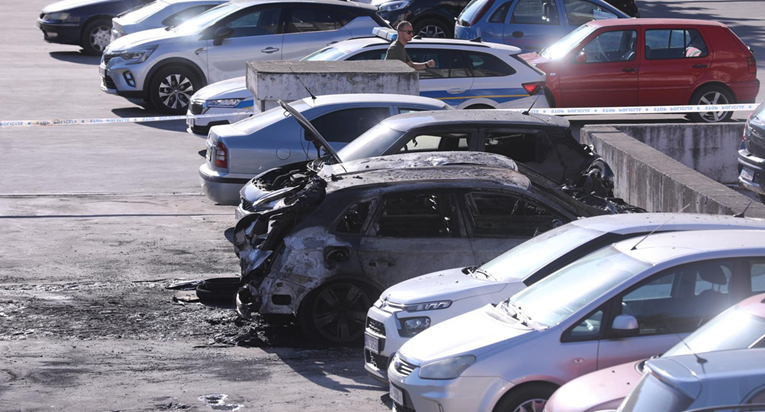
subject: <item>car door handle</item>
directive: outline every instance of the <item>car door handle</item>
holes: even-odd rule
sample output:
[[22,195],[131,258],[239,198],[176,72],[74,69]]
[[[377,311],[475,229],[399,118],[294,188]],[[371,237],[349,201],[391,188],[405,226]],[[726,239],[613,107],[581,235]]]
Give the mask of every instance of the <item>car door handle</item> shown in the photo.
[[625,72],[636,72],[639,70],[636,68],[623,68],[622,71]]
[[261,50],[261,52],[269,54],[274,52],[279,51],[279,48],[269,47],[266,48]]
[[194,51],[195,56],[196,55],[199,55],[201,53],[206,52],[206,47],[201,47]]
[[695,64],[691,67],[694,68],[706,68],[709,66],[706,64]]
[[516,31],[512,33],[512,36],[515,38],[522,38],[524,35],[524,33],[520,31]]
[[453,88],[447,90],[447,93],[452,94],[460,94],[465,92],[467,90],[463,88]]

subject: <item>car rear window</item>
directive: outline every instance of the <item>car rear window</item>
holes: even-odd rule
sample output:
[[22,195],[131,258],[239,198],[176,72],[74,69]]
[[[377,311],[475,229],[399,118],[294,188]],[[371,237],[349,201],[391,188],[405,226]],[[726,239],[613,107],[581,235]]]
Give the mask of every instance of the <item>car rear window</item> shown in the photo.
[[701,35],[697,30],[691,29],[663,29],[661,30],[646,30],[645,35],[645,57],[650,60],[673,59],[691,58],[704,57],[708,55],[708,48]]
[[477,52],[466,52],[471,69],[475,77],[492,77],[507,76],[515,74],[516,72],[513,68],[495,56],[489,54]]

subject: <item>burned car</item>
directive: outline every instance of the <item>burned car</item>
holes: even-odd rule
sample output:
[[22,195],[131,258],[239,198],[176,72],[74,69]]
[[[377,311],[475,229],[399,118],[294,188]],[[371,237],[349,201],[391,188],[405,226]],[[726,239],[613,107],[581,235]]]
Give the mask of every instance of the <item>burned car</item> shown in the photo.
[[307,170],[299,180],[294,176],[271,190],[261,198],[257,211],[242,218],[235,227],[234,242],[239,253],[243,283],[236,296],[237,312],[247,318],[253,313],[295,315],[304,333],[313,339],[334,343],[351,343],[363,337],[367,310],[382,290],[396,283],[428,272],[454,267],[478,265],[537,234],[580,217],[608,213],[603,209],[590,206],[554,188],[534,184],[530,178],[517,171],[513,161],[501,155],[476,152],[443,152],[402,154],[327,165],[317,172]]
[[[301,162],[267,171],[254,178],[252,182],[269,181],[280,176],[282,180],[291,173],[301,174],[308,169],[317,171],[327,163],[352,161],[370,157],[404,153],[455,151],[489,152],[505,156],[547,178],[554,184],[560,186],[579,186],[587,179],[586,194],[608,197],[613,195],[613,174],[609,166],[589,146],[578,143],[571,133],[569,121],[555,116],[535,115],[502,110],[438,111],[413,112],[390,117],[372,128],[348,144],[334,155],[323,157],[311,164]],[[255,210],[254,206],[264,194],[256,185],[247,184],[240,192],[240,204],[236,212],[237,220]],[[289,105],[283,106],[307,131],[304,135],[309,138],[318,134],[310,123]],[[321,138],[312,140],[319,151],[326,150]]]

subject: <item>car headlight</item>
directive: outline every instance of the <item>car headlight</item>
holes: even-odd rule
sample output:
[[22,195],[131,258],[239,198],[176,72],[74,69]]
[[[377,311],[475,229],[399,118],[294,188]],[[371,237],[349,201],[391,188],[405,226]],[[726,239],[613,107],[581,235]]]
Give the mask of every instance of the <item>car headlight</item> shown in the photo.
[[71,14],[68,12],[56,12],[54,13],[50,13],[45,15],[44,18],[46,20],[52,20],[63,21],[67,20],[70,16]]
[[456,378],[466,369],[476,361],[476,357],[472,355],[468,355],[441,360],[424,365],[420,368],[419,377],[423,379],[443,380]]
[[379,5],[379,11],[394,11],[403,9],[409,6],[412,2],[412,0],[400,0],[398,1],[394,1],[383,3]]
[[130,50],[120,53],[120,57],[125,61],[125,64],[139,64],[144,62],[154,51],[156,47],[151,48],[139,50]]
[[431,322],[429,317],[414,317],[416,318],[400,319],[402,329],[398,330],[401,337],[412,337],[418,334],[426,329],[430,326]]
[[233,108],[239,105],[244,99],[238,98],[240,99],[234,98],[230,98],[228,99],[220,99],[210,100],[206,101],[207,106],[210,107],[229,108]]
[[404,310],[408,312],[412,312],[432,310],[443,309],[449,308],[453,302],[450,300],[444,300],[440,301],[428,302],[410,305],[405,306]]

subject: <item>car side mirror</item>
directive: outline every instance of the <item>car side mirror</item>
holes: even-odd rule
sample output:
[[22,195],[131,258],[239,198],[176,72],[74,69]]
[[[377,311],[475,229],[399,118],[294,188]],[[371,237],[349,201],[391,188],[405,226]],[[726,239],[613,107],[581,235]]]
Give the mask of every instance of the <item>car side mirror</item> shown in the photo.
[[584,51],[582,50],[575,58],[575,62],[578,63],[586,63],[586,55]]
[[223,26],[216,29],[214,33],[213,42],[214,46],[219,46],[222,44],[223,40],[229,37],[233,34],[233,29],[227,26]]
[[612,333],[617,337],[628,337],[635,336],[639,334],[639,328],[637,320],[634,316],[630,315],[621,314],[616,316],[612,324]]

